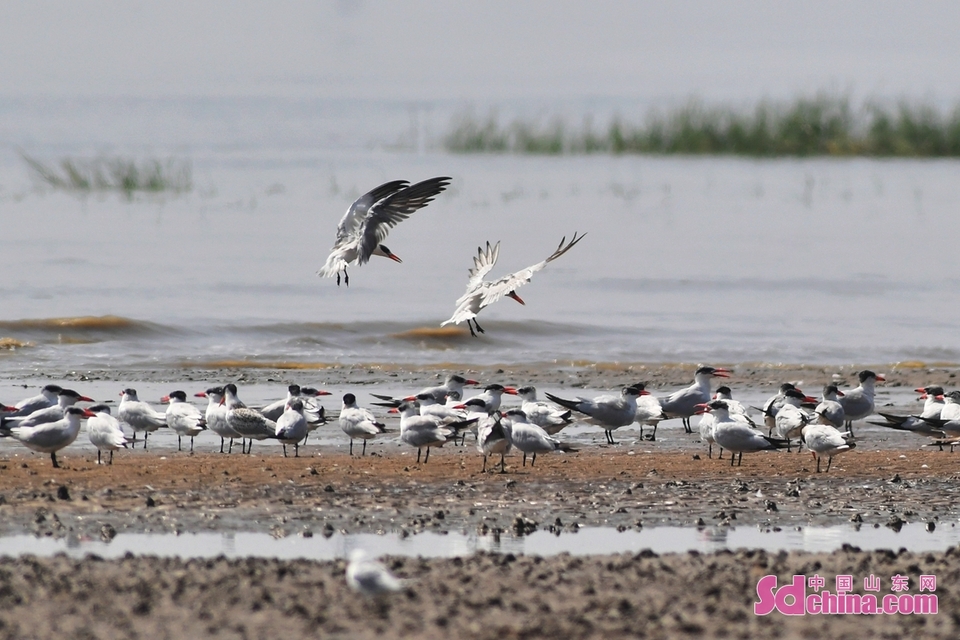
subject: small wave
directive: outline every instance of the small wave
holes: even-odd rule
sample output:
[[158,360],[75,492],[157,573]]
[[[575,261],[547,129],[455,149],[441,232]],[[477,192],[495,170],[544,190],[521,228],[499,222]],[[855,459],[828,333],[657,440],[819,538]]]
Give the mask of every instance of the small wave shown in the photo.
[[182,368],[210,369],[266,369],[289,370],[318,370],[335,368],[341,365],[330,363],[308,362],[278,361],[253,361],[236,359],[228,359],[203,362],[189,362],[179,363]]
[[15,331],[41,333],[61,333],[65,331],[70,331],[84,333],[101,333],[121,335],[128,334],[161,332],[164,328],[160,325],[113,315],[103,316],[86,316],[28,319],[9,321],[0,321],[0,329],[8,331]]
[[447,340],[468,337],[469,333],[467,330],[459,327],[419,327],[413,329],[391,334],[391,338],[407,340],[423,340],[432,339]]
[[26,347],[33,347],[34,343],[23,341],[8,337],[2,337],[0,340],[0,350],[12,351]]

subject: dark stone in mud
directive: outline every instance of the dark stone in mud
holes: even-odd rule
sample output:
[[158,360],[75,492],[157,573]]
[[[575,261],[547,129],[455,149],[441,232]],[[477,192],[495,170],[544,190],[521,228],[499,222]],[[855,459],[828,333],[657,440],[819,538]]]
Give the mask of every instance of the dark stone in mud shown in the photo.
[[898,532],[900,531],[906,522],[897,515],[891,515],[886,524],[886,526]]
[[61,484],[57,490],[57,498],[60,500],[68,501],[72,499],[71,498],[69,491],[67,487]]
[[520,536],[527,535],[536,531],[538,527],[538,523],[520,514],[515,519],[513,523],[513,529],[516,535]]

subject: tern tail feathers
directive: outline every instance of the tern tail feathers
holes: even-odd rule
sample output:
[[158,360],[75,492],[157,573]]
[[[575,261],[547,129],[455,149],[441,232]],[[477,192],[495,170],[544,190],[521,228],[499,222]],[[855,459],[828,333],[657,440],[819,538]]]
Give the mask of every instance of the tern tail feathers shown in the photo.
[[584,413],[578,409],[580,403],[577,401],[573,401],[560,398],[548,392],[545,395],[549,400],[563,407],[573,411],[577,411],[580,413]]
[[788,448],[791,444],[790,440],[775,438],[761,435],[764,439],[776,448]]

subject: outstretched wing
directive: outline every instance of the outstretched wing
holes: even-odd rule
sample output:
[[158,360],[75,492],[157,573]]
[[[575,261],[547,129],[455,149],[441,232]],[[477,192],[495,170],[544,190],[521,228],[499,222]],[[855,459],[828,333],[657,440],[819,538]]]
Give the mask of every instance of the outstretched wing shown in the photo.
[[547,258],[541,262],[492,282],[484,288],[481,307],[489,306],[530,281],[533,274],[541,270],[549,263],[563,255],[583,238],[586,234],[577,236],[576,231],[572,240],[567,244],[565,236],[556,250]]
[[483,282],[483,278],[493,267],[497,262],[499,254],[500,242],[493,246],[487,241],[486,248],[478,247],[478,253],[474,260],[474,267],[468,270],[469,277],[465,293],[456,302],[456,309],[451,318],[441,324],[441,326],[452,323],[458,324],[466,320],[473,318],[480,309],[483,296],[482,289],[489,285]]
[[373,252],[386,237],[390,229],[416,211],[428,204],[449,185],[450,177],[436,177],[411,185],[393,193],[375,203],[361,223],[359,231],[360,239],[358,264],[363,264],[368,261]]
[[467,293],[477,288],[482,281],[485,275],[491,270],[498,260],[500,245],[499,241],[492,248],[488,240],[485,249],[478,246],[478,254],[474,259],[474,267],[468,271]]
[[410,183],[405,180],[395,180],[380,185],[357,199],[350,207],[341,219],[338,225],[336,241],[333,248],[336,248],[356,235],[357,231],[373,205],[379,201],[407,187]]

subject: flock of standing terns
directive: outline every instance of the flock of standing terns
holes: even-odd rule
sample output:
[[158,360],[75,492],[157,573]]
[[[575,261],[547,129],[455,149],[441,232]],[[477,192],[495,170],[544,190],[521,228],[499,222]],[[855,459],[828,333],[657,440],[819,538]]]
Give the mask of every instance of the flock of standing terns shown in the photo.
[[[714,443],[742,464],[742,453],[791,447],[796,438],[812,452],[820,472],[820,458],[826,455],[828,472],[834,456],[854,448],[852,422],[874,414],[874,383],[884,379],[870,370],[859,373],[860,386],[845,393],[827,384],[819,401],[786,382],[759,410],[766,434],[725,386],[710,390],[713,377],[729,377],[728,369],[700,366],[690,387],[656,398],[640,383],[622,388],[619,394],[570,400],[546,393],[549,403],[538,400],[535,387],[514,388],[490,383],[479,396],[463,399],[464,386],[479,383],[453,374],[442,384],[401,399],[377,395],[378,404],[400,414],[400,440],[418,449],[417,462],[426,448],[425,464],[432,449],[473,434],[486,471],[487,457],[500,454],[500,472],[505,471],[505,455],[515,448],[534,465],[537,454],[576,450],[553,437],[562,429],[577,420],[603,428],[607,444],[615,444],[613,431],[634,424],[653,427],[652,440],[660,421],[681,418],[686,432],[693,433],[689,419],[700,414],[699,434],[711,457]],[[0,438],[13,438],[36,452],[50,453],[54,468],[59,465],[55,454],[75,441],[85,418],[90,439],[100,454],[125,447],[142,431],[145,449],[149,433],[165,426],[177,432],[179,450],[184,436],[192,439],[207,429],[221,437],[221,451],[231,452],[234,439],[241,439],[241,450],[249,454],[254,440],[272,439],[295,448],[295,456],[311,431],[326,423],[325,411],[316,398],[330,393],[290,384],[286,397],[262,408],[249,408],[239,399],[237,386],[231,383],[194,394],[209,401],[204,412],[187,400],[185,391],[174,391],[160,400],[169,404],[163,413],[138,398],[135,388],[123,389],[115,418],[108,404],[99,403],[83,408],[74,405],[92,399],[51,383],[38,395],[9,406],[0,404]],[[435,177],[411,185],[406,179],[386,182],[358,198],[341,218],[333,248],[318,275],[349,285],[348,267],[364,265],[374,254],[402,262],[383,242],[391,228],[434,200],[450,183],[450,177]],[[585,236],[575,233],[569,243],[564,236],[556,250],[543,261],[496,280],[483,280],[499,260],[499,243],[478,248],[464,294],[456,301],[454,314],[440,325],[466,323],[473,337],[485,332],[475,318],[481,310],[507,296],[524,305],[516,291],[548,264],[566,253]],[[935,436],[939,445],[960,443],[960,390],[944,395],[941,387],[920,388],[928,403],[918,416],[883,415],[882,426]],[[386,426],[368,409],[360,407],[354,394],[346,393],[337,420],[349,439],[351,456],[355,439],[363,440],[361,455],[365,455],[366,441],[386,432]],[[523,404],[501,411],[502,395],[520,395]]]
[[[615,444],[614,431],[638,423],[642,440],[644,427],[653,427],[645,439],[654,441],[660,421],[681,419],[686,433],[694,433],[690,418],[701,415],[697,430],[710,458],[714,445],[730,453],[731,464],[741,464],[744,453],[806,446],[818,462],[826,456],[828,472],[835,456],[855,448],[851,423],[875,414],[875,383],[885,378],[867,369],[859,373],[860,386],[843,392],[834,384],[825,385],[820,399],[807,396],[793,384],[786,383],[757,410],[756,421],[725,385],[712,390],[712,379],[730,377],[729,369],[699,366],[691,385],[664,396],[653,396],[642,382],[622,388],[619,394],[569,400],[547,393],[548,402],[538,400],[536,388],[487,384],[481,393],[464,399],[464,387],[481,383],[458,375],[449,375],[443,384],[400,398],[375,394],[375,404],[399,415],[399,441],[417,448],[417,463],[428,463],[431,449],[452,442],[462,444],[471,432],[486,469],[488,456],[500,455],[500,472],[506,472],[505,456],[515,448],[535,465],[537,455],[556,451],[571,452],[577,450],[554,437],[568,425],[581,421],[604,429],[606,444]],[[182,437],[192,439],[207,429],[221,438],[220,453],[231,453],[234,439],[241,439],[241,451],[250,453],[254,440],[276,440],[283,444],[283,455],[287,457],[287,445],[293,445],[296,457],[311,431],[327,422],[326,412],[318,399],[330,392],[289,384],[286,397],[259,408],[247,407],[238,396],[238,387],[232,383],[193,394],[208,401],[205,412],[187,400],[185,391],[175,390],[160,400],[168,405],[164,413],[138,398],[135,388],[122,390],[115,418],[109,405],[49,383],[37,395],[8,406],[0,404],[0,438],[13,438],[34,451],[50,454],[54,467],[59,466],[56,453],[76,441],[85,418],[89,440],[97,449],[98,464],[106,451],[112,464],[113,452],[135,442],[140,432],[146,449],[148,434],[166,426],[178,435],[178,450],[182,450]],[[935,437],[934,444],[960,445],[960,390],[945,395],[941,387],[929,386],[917,390],[925,401],[923,413],[911,416],[877,413],[884,420],[873,424]],[[336,420],[348,439],[351,456],[355,438],[362,441],[361,455],[365,455],[367,441],[388,432],[385,424],[369,409],[359,406],[354,393],[345,393]],[[509,408],[500,406],[504,395],[519,396],[521,404]],[[75,406],[80,402],[95,403],[85,408]]]

